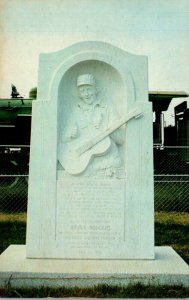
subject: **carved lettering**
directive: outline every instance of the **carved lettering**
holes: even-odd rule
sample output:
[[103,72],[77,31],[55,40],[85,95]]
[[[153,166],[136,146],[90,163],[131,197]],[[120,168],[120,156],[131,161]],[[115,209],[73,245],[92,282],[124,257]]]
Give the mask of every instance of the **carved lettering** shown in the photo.
[[109,247],[112,247],[118,243],[123,242],[125,238],[124,221],[125,207],[124,194],[125,184],[124,180],[86,180],[80,179],[74,180],[58,181],[57,192],[58,190],[57,215],[57,242],[59,246],[64,245],[64,252],[65,248],[69,249],[69,253],[78,253],[79,249],[82,250],[84,254],[95,257],[97,249],[101,249],[101,253],[108,251]]

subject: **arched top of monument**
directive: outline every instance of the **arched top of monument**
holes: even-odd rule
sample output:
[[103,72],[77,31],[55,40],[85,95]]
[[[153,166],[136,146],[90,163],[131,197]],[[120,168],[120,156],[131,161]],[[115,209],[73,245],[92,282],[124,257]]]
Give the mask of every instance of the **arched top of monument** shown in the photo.
[[[45,100],[56,99],[60,83],[65,73],[76,64],[86,61],[99,61],[108,65],[115,69],[119,74],[123,81],[125,80],[124,86],[133,90],[132,94],[139,83],[142,80],[146,86],[145,90],[147,90],[147,57],[129,53],[122,49],[105,42],[99,41],[84,41],[72,45],[56,52],[40,54],[39,67],[38,94],[38,100]],[[147,98],[145,95],[136,95],[136,100]]]
[[90,50],[97,51],[102,51],[106,50],[108,52],[112,52],[112,54],[117,54],[117,50],[125,56],[126,54],[128,57],[137,59],[138,58],[144,58],[146,59],[147,57],[143,55],[139,55],[132,53],[129,52],[122,48],[120,48],[112,44],[106,42],[100,41],[81,41],[83,42],[78,42],[70,45],[60,50],[54,52],[46,53],[41,53],[40,55],[40,59],[45,59],[45,61],[49,55],[51,57],[56,56],[54,57],[65,55],[69,55],[71,50],[71,52],[73,55],[76,51],[76,53],[79,51],[86,51],[90,49]]

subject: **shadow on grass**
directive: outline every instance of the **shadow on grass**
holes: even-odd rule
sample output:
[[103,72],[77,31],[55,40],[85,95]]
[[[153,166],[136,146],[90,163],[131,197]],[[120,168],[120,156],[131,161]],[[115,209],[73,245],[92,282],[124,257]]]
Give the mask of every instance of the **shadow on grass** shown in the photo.
[[172,246],[177,253],[189,264],[189,243],[188,245],[189,237],[189,225],[165,224],[167,225],[163,224],[156,223],[155,226],[155,242],[156,246],[163,246],[167,245]]
[[13,244],[17,244],[17,245],[26,243],[26,223],[24,222],[19,222],[15,221],[11,222],[7,221],[8,222],[0,222],[0,253],[4,251],[9,245]]

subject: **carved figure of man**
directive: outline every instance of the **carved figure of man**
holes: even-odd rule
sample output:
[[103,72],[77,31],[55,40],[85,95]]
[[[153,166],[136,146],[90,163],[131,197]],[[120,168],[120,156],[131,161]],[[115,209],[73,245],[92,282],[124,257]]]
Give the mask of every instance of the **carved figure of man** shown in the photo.
[[[78,77],[77,82],[78,95],[80,100],[76,105],[75,109],[72,112],[65,129],[62,138],[63,147],[59,154],[59,161],[69,174],[91,176],[99,175],[111,177],[120,177],[120,174],[123,173],[123,164],[120,157],[118,146],[123,144],[125,135],[123,126],[113,131],[110,135],[106,135],[107,130],[119,119],[115,107],[110,107],[97,97],[98,93],[94,76],[91,74],[83,74]],[[71,170],[76,167],[76,171]]]

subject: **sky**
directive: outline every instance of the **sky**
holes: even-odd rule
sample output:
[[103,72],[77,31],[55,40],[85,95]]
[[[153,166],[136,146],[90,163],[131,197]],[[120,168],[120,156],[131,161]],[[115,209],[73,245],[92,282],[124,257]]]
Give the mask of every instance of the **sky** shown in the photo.
[[[129,52],[135,54],[148,56],[149,90],[160,91],[186,91],[189,95],[189,0],[68,0],[0,0],[0,98],[5,97],[10,97],[11,89],[11,83],[15,84],[18,90],[23,96],[28,97],[29,91],[32,87],[37,86],[39,54],[57,51],[74,43],[85,40],[95,40],[108,42]],[[178,99],[173,102],[178,103]]]

